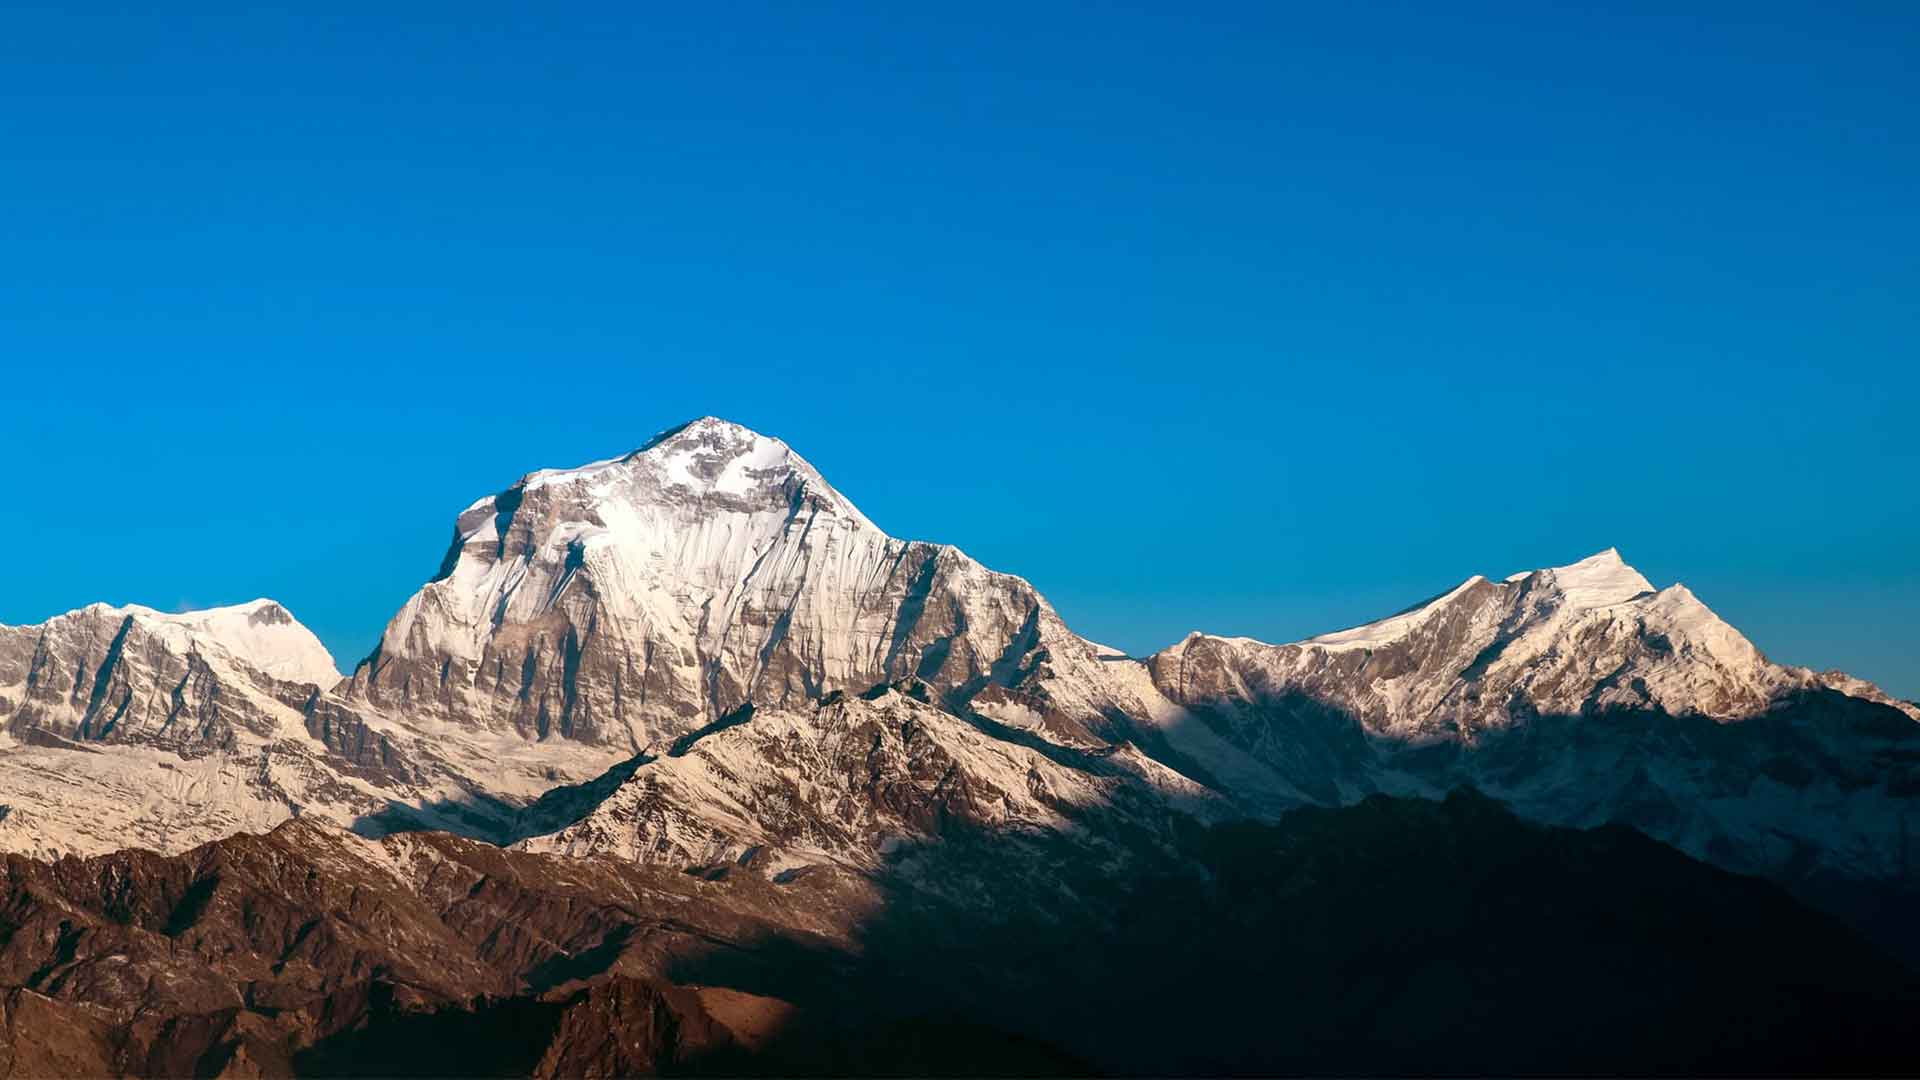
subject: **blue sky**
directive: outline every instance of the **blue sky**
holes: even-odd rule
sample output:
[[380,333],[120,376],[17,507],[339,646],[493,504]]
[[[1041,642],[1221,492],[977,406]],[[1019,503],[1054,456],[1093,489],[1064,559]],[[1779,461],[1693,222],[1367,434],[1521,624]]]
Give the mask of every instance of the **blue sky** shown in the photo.
[[254,9],[10,6],[0,51],[0,451],[11,481],[0,520],[11,554],[0,622],[31,622],[96,599],[169,607],[281,598],[350,666],[439,560],[458,509],[531,469],[609,457],[690,416],[714,412],[785,438],[895,535],[944,540],[1034,581],[1082,633],[1141,652],[1194,628],[1286,640],[1383,615],[1467,577],[1564,562],[1614,544],[1659,585],[1681,579],[1777,660],[1852,671],[1920,697],[1920,198],[1920,17],[1911,5],[1696,6],[1695,15],[1551,5],[639,5],[341,4],[303,15]]

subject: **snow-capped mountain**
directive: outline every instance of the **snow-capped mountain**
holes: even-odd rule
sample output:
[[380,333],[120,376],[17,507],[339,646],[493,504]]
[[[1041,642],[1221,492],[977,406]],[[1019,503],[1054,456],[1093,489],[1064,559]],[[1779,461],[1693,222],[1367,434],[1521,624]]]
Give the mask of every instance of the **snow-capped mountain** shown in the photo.
[[1436,599],[1384,620],[1286,645],[1197,634],[1147,660],[1156,688],[1179,706],[1320,802],[1347,803],[1375,791],[1433,795],[1466,783],[1501,798],[1537,820],[1576,825],[1627,823],[1721,866],[1795,882],[1832,878],[1913,883],[1914,852],[1906,825],[1920,781],[1920,711],[1861,680],[1774,664],[1681,584],[1657,589],[1610,549],[1570,565],[1520,573],[1497,582],[1476,576]]
[[247,604],[181,613],[165,613],[135,605],[118,608],[99,603],[57,617],[35,627],[0,627],[0,704],[11,730],[31,727],[71,738],[218,744],[230,738],[234,727],[258,728],[271,705],[276,682],[334,685],[341,677],[325,647],[280,605],[262,598]]
[[456,825],[469,821],[505,823],[516,807],[558,783],[590,777],[605,767],[604,755],[570,755],[555,747],[536,761],[516,760],[498,741],[468,729],[362,711],[329,691],[343,680],[325,648],[281,604],[260,599],[248,604],[182,613],[95,604],[31,626],[0,627],[0,849],[41,855],[88,854],[135,846],[174,852],[239,832],[261,832],[299,815],[378,833],[402,806],[407,824]]
[[[1068,713],[1005,691],[1017,685],[1038,690],[1040,666],[1096,667],[1097,648],[1072,634],[1030,584],[989,570],[951,546],[894,539],[879,529],[784,443],[710,416],[664,433],[628,455],[574,469],[538,471],[462,512],[440,573],[403,605],[373,653],[356,669],[347,695],[379,709],[436,717],[545,740],[556,736],[631,753],[657,747],[747,706],[800,707],[834,690],[858,691],[914,676],[961,700],[1019,711],[1028,725],[1060,724]],[[1075,692],[1085,690],[1085,678],[1053,688],[1080,721],[1098,715]],[[1062,741],[1097,741],[1070,726],[1053,734]]]
[[[1282,646],[1196,634],[1150,659],[1156,684],[1175,701],[1250,700],[1278,691],[1299,692],[1344,711],[1369,732],[1413,739],[1451,737],[1471,741],[1484,729],[1508,727],[1528,714],[1572,715],[1611,709],[1651,709],[1728,721],[1757,714],[1784,695],[1832,685],[1843,692],[1901,708],[1868,683],[1841,681],[1773,663],[1680,584],[1657,590],[1612,548],[1570,565],[1519,573],[1497,583],[1475,575],[1438,598],[1384,620]],[[1908,704],[1903,711],[1920,720],[1920,710]]]
[[[1624,821],[1738,870],[1882,876],[1904,872],[1898,832],[1913,711],[1860,681],[1774,665],[1680,584],[1660,590],[1610,550],[1570,565],[1463,583],[1443,596],[1371,625],[1284,645],[1197,635],[1141,663],[1072,634],[1026,581],[985,569],[953,548],[887,537],[786,444],[710,417],[661,435],[628,456],[575,469],[536,472],[462,513],[443,571],[407,604],[345,692],[359,707],[516,734],[541,746],[577,742],[622,759],[583,799],[557,801],[514,827],[528,846],[646,858],[716,860],[788,842],[845,860],[913,830],[868,786],[849,790],[843,743],[860,701],[822,708],[821,700],[913,677],[927,687],[919,733],[943,732],[961,771],[943,782],[1012,791],[996,774],[1012,739],[1055,753],[1050,761],[1126,763],[1124,788],[1172,805],[1272,816],[1305,803],[1348,803],[1376,791],[1437,794],[1463,782],[1484,786],[1550,822]],[[1004,819],[1026,823],[1046,817],[1029,805]],[[1715,764],[1700,768],[1699,746],[1711,742]],[[1803,763],[1791,783],[1780,761]],[[580,809],[571,826],[555,805]]]
[[97,851],[138,843],[171,851],[301,814],[373,834],[431,826],[539,850],[693,865],[747,858],[787,868],[826,863],[878,872],[902,843],[932,842],[955,829],[1064,839],[1094,860],[1161,842],[1175,816],[1272,818],[1306,804],[1350,804],[1374,792],[1436,796],[1471,783],[1539,821],[1579,825],[1624,822],[1719,865],[1789,881],[1914,882],[1905,822],[1920,785],[1920,711],[1855,678],[1775,665],[1681,585],[1657,588],[1610,550],[1570,565],[1465,583],[1381,622],[1285,645],[1199,634],[1142,661],[1076,636],[1027,581],[985,568],[953,547],[887,536],[784,442],[708,417],[669,431],[619,459],[532,474],[461,512],[442,567],[395,615],[375,651],[341,682],[324,650],[276,604],[179,615],[95,606],[34,627],[0,629],[0,713],[13,744],[0,748],[0,846],[33,851]]
[[278,603],[266,600],[182,614],[95,604],[32,626],[0,627],[0,803],[0,844],[13,851],[90,852],[139,844],[173,850],[235,832],[268,829],[293,814],[296,803],[378,808],[384,799],[336,772],[326,747],[307,735],[301,704],[341,677],[325,647]]

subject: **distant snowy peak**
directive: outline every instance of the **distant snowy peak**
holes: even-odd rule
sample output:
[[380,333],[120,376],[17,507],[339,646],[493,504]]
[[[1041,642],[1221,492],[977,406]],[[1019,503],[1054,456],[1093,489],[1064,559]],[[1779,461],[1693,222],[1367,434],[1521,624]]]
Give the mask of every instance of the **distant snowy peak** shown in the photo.
[[[444,738],[419,739],[377,717],[372,724],[331,693],[343,683],[324,647],[279,603],[263,599],[244,604],[186,612],[165,612],[138,605],[93,604],[26,627],[0,627],[0,806],[0,849],[46,856],[89,854],[132,846],[173,852],[238,832],[264,831],[296,815],[347,826],[403,802],[421,804],[475,790],[473,781],[453,773],[447,753],[488,764],[500,756],[489,748],[450,747]],[[486,774],[510,798],[512,780],[505,765]],[[552,759],[543,768],[567,767]]]
[[[447,611],[467,625],[457,637],[436,640],[458,656],[476,656],[492,627],[535,619],[553,606],[582,569],[602,586],[601,597],[614,605],[645,600],[646,582],[662,576],[701,589],[719,588],[728,576],[735,579],[798,525],[801,535],[824,544],[829,534],[859,538],[869,545],[890,540],[810,465],[781,441],[711,416],[661,433],[630,454],[574,468],[536,470],[502,492],[478,500],[458,517],[453,543],[435,580],[457,578],[456,589],[442,591],[442,601],[477,604],[487,610]],[[528,587],[540,580],[539,565],[556,560],[569,571],[549,595]]]
[[1769,662],[1749,640],[1678,583],[1659,590],[1611,548],[1574,563],[1513,574],[1498,583],[1474,576],[1440,596],[1384,620],[1279,646],[1243,639],[1192,637],[1153,661],[1162,690],[1178,701],[1244,699],[1283,691],[1301,693],[1350,713],[1373,730],[1434,733],[1504,725],[1518,710],[1567,715],[1608,708],[1656,709],[1728,720],[1758,714],[1783,695],[1820,686],[1900,707],[1868,683],[1830,678]]
[[1637,619],[1662,630],[1672,630],[1723,659],[1740,664],[1766,663],[1751,643],[1704,605],[1687,587],[1679,583],[1660,590],[1621,557],[1617,549],[1610,548],[1571,564],[1514,573],[1497,584],[1475,574],[1450,591],[1387,619],[1298,641],[1297,646],[1334,650],[1384,647],[1406,639],[1465,605],[1480,605],[1493,598],[1512,602],[1516,609],[1503,617],[1503,637],[1510,642],[1531,629],[1558,628],[1593,617]]
[[334,659],[318,638],[280,603],[263,598],[245,604],[168,614],[148,613],[145,617],[183,628],[227,650],[232,655],[278,680],[313,684],[328,690],[343,678]]
[[0,725],[16,735],[31,730],[63,738],[187,747],[230,746],[242,731],[268,739],[299,720],[296,706],[343,681],[325,647],[279,603],[261,598],[246,604],[170,613],[139,605],[92,604],[32,626],[0,627]]
[[241,604],[177,612],[165,612],[138,604],[116,606],[100,602],[57,616],[38,627],[14,628],[23,631],[42,630],[59,624],[82,620],[135,624],[180,654],[195,649],[239,662],[277,680],[313,684],[328,690],[343,678],[326,647],[280,603],[264,598]]
[[1896,701],[1864,680],[1772,663],[1682,584],[1657,589],[1610,549],[1569,565],[1526,571],[1496,582],[1476,577],[1402,613],[1366,625],[1289,644],[1194,635],[1146,661],[1155,688],[1204,727],[1319,803],[1349,803],[1374,792],[1437,794],[1468,784],[1541,821],[1567,825],[1626,824],[1734,872],[1766,875],[1816,894],[1834,881],[1920,881],[1903,826],[1920,784],[1920,707]]

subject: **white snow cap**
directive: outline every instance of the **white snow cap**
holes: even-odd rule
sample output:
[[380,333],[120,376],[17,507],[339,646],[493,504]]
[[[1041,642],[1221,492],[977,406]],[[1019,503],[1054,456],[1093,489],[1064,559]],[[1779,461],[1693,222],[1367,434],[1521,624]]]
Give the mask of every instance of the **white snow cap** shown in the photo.
[[660,434],[631,456],[646,454],[658,457],[672,482],[697,490],[741,495],[753,489],[763,474],[788,472],[797,467],[813,474],[812,468],[780,440],[760,434],[740,425],[710,415]]
[[524,477],[519,485],[525,490],[585,481],[594,495],[614,489],[601,483],[646,470],[656,476],[663,490],[680,489],[697,497],[711,495],[742,497],[783,485],[789,478],[798,477],[812,493],[827,498],[841,514],[862,527],[874,527],[849,501],[835,490],[814,467],[780,439],[760,433],[735,422],[709,415],[657,433],[640,447],[624,455],[572,468],[539,470]]
[[1564,594],[1567,606],[1578,609],[1602,607],[1625,602],[1656,591],[1650,582],[1636,570],[1624,562],[1616,548],[1611,547],[1575,563],[1545,570]]
[[215,645],[236,658],[274,678],[332,688],[342,677],[330,653],[312,632],[296,620],[284,606],[266,597],[246,603],[179,612],[164,612],[135,603],[118,607],[98,602],[72,614],[92,613],[119,618],[131,617],[159,633],[184,634]]

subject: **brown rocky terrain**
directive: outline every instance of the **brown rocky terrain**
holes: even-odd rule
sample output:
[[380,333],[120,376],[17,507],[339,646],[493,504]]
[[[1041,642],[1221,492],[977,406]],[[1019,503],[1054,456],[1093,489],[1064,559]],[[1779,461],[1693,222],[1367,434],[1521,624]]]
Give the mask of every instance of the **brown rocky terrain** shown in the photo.
[[[446,834],[416,833],[374,841],[300,822],[165,857],[136,851],[52,863],[10,856],[0,877],[0,1068],[12,1076],[560,1076],[764,1072],[894,1073],[1542,1071],[1843,1072],[1915,1067],[1905,1025],[1920,997],[1913,975],[1765,884],[1709,868],[1623,829],[1583,832],[1527,826],[1484,798],[1461,795],[1442,803],[1375,799],[1346,810],[1304,811],[1277,826],[1183,826],[1179,853],[1122,880],[1068,864],[1050,881],[1000,875],[1000,843],[987,831],[923,845],[876,872],[770,873],[752,860],[686,869],[508,851]],[[915,883],[931,875],[1005,890],[992,914]]]
[[696,992],[670,984],[669,971],[716,950],[740,950],[776,936],[822,950],[846,947],[848,930],[874,901],[870,886],[826,871],[776,886],[755,874],[694,876],[673,870],[514,853],[444,834],[417,834],[377,843],[296,821],[263,836],[238,836],[171,858],[135,851],[48,863],[10,856],[1,879],[0,979],[16,1075],[287,1075],[290,1071],[378,1075],[394,1069],[443,1075],[617,1075],[726,1052],[734,1037],[709,1015]]

